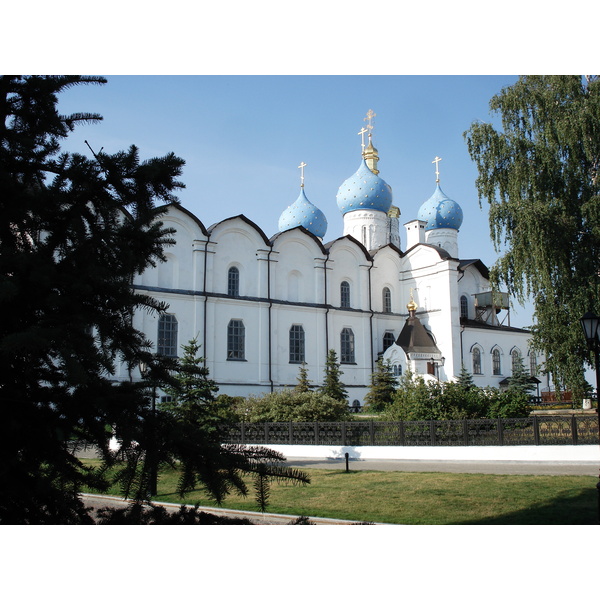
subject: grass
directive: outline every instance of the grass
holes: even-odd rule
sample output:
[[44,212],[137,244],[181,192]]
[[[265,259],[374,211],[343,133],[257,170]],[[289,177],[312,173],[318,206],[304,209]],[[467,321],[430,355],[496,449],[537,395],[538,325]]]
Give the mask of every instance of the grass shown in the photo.
[[[359,471],[305,469],[311,479],[310,485],[273,484],[268,512],[275,513],[396,524],[470,524],[505,525],[598,524],[596,478],[589,476],[547,476]],[[182,499],[175,493],[177,473],[171,471],[160,474],[156,501],[217,506],[200,489]],[[251,491],[247,499],[233,494],[222,504],[223,508],[257,511]],[[108,494],[119,495],[118,489],[112,489]],[[98,461],[84,461],[90,465]]]

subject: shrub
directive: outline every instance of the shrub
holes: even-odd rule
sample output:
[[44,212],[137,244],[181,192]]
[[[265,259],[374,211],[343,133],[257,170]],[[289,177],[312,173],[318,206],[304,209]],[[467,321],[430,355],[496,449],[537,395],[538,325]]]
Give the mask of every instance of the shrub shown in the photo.
[[298,422],[333,421],[349,420],[351,417],[346,399],[333,398],[319,391],[297,392],[287,389],[281,391],[273,392],[260,397],[250,397],[237,407],[238,415],[241,420],[251,422],[281,422],[294,421]]

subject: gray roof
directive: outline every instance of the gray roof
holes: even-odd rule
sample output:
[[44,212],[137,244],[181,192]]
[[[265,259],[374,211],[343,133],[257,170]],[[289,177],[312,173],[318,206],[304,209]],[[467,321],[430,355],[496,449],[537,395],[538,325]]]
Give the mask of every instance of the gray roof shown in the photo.
[[440,352],[431,335],[425,328],[418,318],[414,314],[409,316],[406,321],[404,326],[395,343],[401,347],[405,353],[426,353],[439,354]]

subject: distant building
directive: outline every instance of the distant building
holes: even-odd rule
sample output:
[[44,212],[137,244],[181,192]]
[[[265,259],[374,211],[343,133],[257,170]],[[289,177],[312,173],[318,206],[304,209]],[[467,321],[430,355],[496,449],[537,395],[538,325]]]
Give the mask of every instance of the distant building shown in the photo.
[[233,216],[207,228],[199,218],[181,206],[171,205],[163,223],[175,230],[176,246],[167,249],[167,261],[135,278],[135,287],[169,304],[167,314],[161,317],[141,312],[135,315],[135,323],[154,342],[157,353],[175,355],[192,337],[199,340],[211,375],[223,392],[232,395],[258,395],[295,384],[300,365],[305,362],[310,380],[316,385],[322,383],[328,349],[336,350],[351,403],[362,403],[379,356],[389,361],[398,377],[409,368],[428,377],[450,380],[465,366],[479,386],[498,386],[512,371],[513,360],[519,354],[532,372],[542,360],[529,350],[529,332],[505,324],[508,306],[507,294],[491,294],[488,270],[479,259],[459,259],[459,232],[464,216],[459,204],[445,195],[439,184],[439,157],[435,159],[437,179],[434,193],[420,208],[415,219],[406,223],[407,249],[400,249],[399,208],[393,205],[391,187],[378,175],[378,151],[373,147],[369,129],[369,138],[356,172],[340,185],[336,200],[344,222],[344,236],[324,243],[328,223],[323,213],[306,198],[303,165],[299,198],[284,211],[279,220],[279,232],[269,237],[245,215]]

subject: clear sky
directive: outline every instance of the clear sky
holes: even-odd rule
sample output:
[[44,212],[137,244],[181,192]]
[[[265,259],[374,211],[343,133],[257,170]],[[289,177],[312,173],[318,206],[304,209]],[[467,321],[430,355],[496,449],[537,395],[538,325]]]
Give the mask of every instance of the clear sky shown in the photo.
[[[515,83],[517,76],[344,76],[328,75],[306,76],[109,76],[107,85],[76,87],[60,95],[60,109],[65,113],[80,111],[98,112],[105,118],[100,124],[79,126],[64,148],[89,155],[86,139],[94,150],[116,151],[137,144],[144,159],[172,151],[186,161],[182,179],[186,186],[179,196],[183,205],[194,213],[206,226],[242,213],[271,236],[276,233],[279,216],[298,196],[300,189],[300,163],[305,161],[305,192],[310,201],[323,211],[329,223],[325,242],[343,235],[343,222],[335,201],[340,184],[355,172],[361,162],[361,130],[368,110],[375,111],[373,141],[380,154],[380,176],[393,188],[394,204],[400,208],[402,250],[407,249],[403,224],[415,218],[420,206],[435,191],[435,157],[439,155],[440,184],[444,192],[463,207],[464,218],[459,237],[460,258],[479,258],[490,267],[497,257],[490,240],[487,205],[480,207],[475,185],[476,169],[468,154],[463,134],[476,119],[498,122],[489,112],[489,99],[504,87]],[[530,324],[530,311],[516,306],[511,315],[511,325],[523,326]]]

